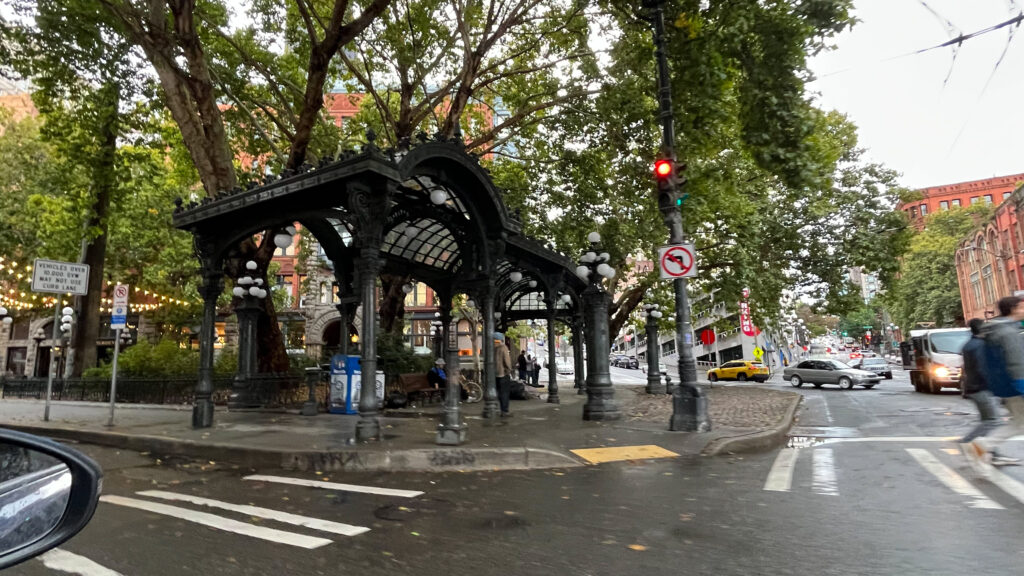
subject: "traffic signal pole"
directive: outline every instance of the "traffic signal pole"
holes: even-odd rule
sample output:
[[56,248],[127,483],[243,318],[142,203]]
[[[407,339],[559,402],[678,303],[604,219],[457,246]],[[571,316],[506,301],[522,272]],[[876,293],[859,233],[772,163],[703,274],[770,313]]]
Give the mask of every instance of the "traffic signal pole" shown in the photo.
[[[644,7],[649,10],[647,18],[653,27],[658,73],[659,117],[662,127],[662,159],[671,163],[671,170],[666,174],[662,162],[657,163],[655,171],[658,182],[658,204],[669,233],[669,244],[682,244],[686,240],[679,204],[681,187],[684,182],[675,156],[674,143],[674,130],[670,80],[665,45],[664,0],[644,0]],[[696,364],[693,352],[693,334],[686,278],[677,278],[673,281],[675,296],[676,324],[676,339],[680,382],[673,390],[673,412],[670,422],[670,431],[709,431],[711,427],[705,392],[697,385]]]

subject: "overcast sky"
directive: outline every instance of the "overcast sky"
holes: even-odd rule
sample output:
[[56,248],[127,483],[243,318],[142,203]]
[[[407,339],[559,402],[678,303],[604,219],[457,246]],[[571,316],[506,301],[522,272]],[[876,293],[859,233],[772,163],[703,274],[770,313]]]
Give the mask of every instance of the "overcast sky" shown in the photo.
[[900,58],[891,58],[950,40],[944,19],[966,34],[1000,23],[1017,14],[1022,0],[925,0],[944,20],[937,18],[918,0],[856,0],[855,14],[862,22],[837,39],[837,49],[812,60],[812,68],[819,79],[810,86],[819,96],[819,105],[846,113],[859,126],[860,142],[872,159],[900,172],[902,184],[915,188],[1024,172],[1024,30],[1018,30],[988,87],[983,89],[1006,44],[1008,27],[964,42],[954,63],[951,47]]

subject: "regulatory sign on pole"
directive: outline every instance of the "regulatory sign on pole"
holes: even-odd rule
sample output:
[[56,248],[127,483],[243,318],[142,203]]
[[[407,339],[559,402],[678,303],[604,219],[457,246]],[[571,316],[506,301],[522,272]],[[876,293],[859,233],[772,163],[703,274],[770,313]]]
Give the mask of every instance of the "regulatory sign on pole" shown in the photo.
[[697,276],[696,261],[696,253],[692,244],[678,244],[659,247],[660,278],[664,279],[687,278]]
[[88,291],[89,265],[80,264],[40,259],[35,259],[33,267],[33,273],[31,285],[31,290],[35,292],[82,295],[86,295]]
[[111,323],[111,328],[116,330],[125,328],[128,309],[128,286],[119,284],[114,287],[113,296],[112,316]]

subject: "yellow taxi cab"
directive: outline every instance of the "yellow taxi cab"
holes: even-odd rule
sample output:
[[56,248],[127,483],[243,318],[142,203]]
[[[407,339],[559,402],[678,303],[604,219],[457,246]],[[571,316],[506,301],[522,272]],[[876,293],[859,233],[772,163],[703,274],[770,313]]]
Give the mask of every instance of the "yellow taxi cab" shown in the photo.
[[732,380],[743,381],[752,380],[758,382],[765,382],[770,376],[769,369],[760,362],[750,361],[739,360],[727,362],[719,367],[711,369],[707,373],[708,379],[712,382],[720,380]]

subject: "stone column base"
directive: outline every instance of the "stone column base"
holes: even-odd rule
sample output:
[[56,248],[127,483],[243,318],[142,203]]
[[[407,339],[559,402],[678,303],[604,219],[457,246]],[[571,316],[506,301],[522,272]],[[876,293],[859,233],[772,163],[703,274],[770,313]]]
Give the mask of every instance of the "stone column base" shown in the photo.
[[441,424],[438,428],[436,439],[436,444],[441,445],[460,445],[466,441],[467,430],[468,426],[464,425],[448,426]]
[[612,421],[621,419],[621,412],[615,402],[589,402],[583,406],[583,420],[588,421]]

